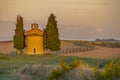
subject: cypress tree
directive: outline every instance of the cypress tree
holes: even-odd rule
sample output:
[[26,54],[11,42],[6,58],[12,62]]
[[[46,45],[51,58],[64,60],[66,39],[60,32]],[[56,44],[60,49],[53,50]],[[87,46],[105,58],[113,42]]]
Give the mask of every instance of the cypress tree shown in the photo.
[[55,18],[54,14],[51,14],[49,18],[48,19],[47,25],[45,31],[44,29],[45,35],[45,41],[44,45],[45,49],[49,49],[51,51],[51,55],[53,51],[58,51],[60,48],[61,42],[60,44],[59,34],[57,26],[57,21],[55,20],[56,16]]
[[21,50],[25,48],[25,35],[24,34],[25,30],[23,28],[23,16],[22,18],[19,14],[17,17],[17,21],[15,33],[14,38],[14,46],[17,50],[18,55],[19,54],[23,51]]

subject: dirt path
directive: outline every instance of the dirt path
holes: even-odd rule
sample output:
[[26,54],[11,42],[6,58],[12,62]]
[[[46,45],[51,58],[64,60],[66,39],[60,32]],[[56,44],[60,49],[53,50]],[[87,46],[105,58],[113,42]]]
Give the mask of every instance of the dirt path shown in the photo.
[[74,53],[66,54],[61,54],[59,55],[68,56],[79,56],[83,57],[96,58],[115,58],[120,57],[120,48],[109,48],[97,46],[96,47],[95,46],[96,50],[85,52]]

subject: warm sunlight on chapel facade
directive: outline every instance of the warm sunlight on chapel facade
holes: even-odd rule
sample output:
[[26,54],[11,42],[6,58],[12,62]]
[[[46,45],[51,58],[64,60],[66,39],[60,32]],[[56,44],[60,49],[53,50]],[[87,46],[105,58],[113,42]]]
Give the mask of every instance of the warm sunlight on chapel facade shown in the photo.
[[43,40],[43,38],[44,32],[39,29],[38,28],[38,24],[37,23],[33,23],[32,25],[31,23],[31,30],[27,31],[26,34],[26,54],[44,54]]

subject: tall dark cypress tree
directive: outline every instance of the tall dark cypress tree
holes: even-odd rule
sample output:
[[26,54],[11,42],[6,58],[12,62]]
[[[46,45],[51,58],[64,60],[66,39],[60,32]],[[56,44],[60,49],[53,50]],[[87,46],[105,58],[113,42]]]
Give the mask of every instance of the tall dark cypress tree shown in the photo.
[[56,16],[55,18],[54,14],[51,14],[49,18],[48,19],[47,25],[45,31],[44,29],[45,35],[45,41],[44,45],[45,49],[50,49],[52,55],[52,51],[58,51],[60,48],[61,42],[60,44],[59,34],[57,26],[57,21],[55,20]]
[[25,30],[23,28],[23,16],[22,18],[19,14],[17,17],[17,21],[15,33],[14,38],[14,46],[17,50],[17,53],[20,54],[25,47],[25,35],[24,34]]

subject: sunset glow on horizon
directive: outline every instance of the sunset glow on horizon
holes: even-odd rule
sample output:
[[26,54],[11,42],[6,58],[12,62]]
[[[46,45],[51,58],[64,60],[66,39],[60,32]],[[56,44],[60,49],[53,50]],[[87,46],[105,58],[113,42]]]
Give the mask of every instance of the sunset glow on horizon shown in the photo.
[[111,38],[120,39],[120,0],[8,0],[0,0],[0,29],[0,41],[5,40],[12,40],[13,38],[17,16],[17,14],[21,14],[24,20],[24,28],[26,31],[31,29],[30,25],[36,20],[36,21],[39,25],[39,27],[41,30],[46,26],[48,17],[49,17],[51,13],[54,13],[58,22],[58,26],[60,35],[60,39],[64,39],[81,40],[94,40],[97,38]]

